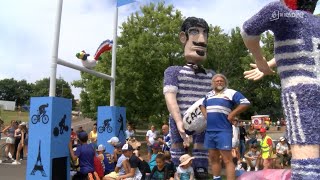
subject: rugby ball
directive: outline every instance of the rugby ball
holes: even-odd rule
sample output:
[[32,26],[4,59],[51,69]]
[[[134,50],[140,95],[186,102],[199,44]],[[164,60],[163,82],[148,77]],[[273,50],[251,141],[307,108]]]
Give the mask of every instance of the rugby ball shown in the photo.
[[183,115],[183,124],[186,131],[186,134],[190,135],[202,133],[206,128],[207,124],[207,122],[202,113],[201,114],[200,106],[203,102],[204,98],[201,98],[192,105],[187,110]]

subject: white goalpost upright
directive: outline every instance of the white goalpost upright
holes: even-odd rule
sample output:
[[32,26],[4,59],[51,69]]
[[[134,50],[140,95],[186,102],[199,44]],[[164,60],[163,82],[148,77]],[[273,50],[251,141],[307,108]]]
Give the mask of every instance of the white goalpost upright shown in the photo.
[[55,97],[56,93],[56,78],[57,66],[58,64],[64,66],[80,71],[89,73],[90,74],[110,81],[110,106],[114,106],[115,104],[115,90],[116,68],[116,57],[117,37],[118,15],[118,6],[116,7],[114,21],[114,31],[113,38],[112,55],[111,76],[92,70],[86,68],[75,64],[73,64],[59,58],[58,55],[59,46],[60,34],[61,19],[62,15],[63,0],[59,0],[58,3],[56,17],[55,26],[54,37],[54,41],[52,53],[52,59],[51,68],[50,79],[49,96],[51,97]]
[[98,111],[97,116],[97,130],[98,128],[97,144],[103,144],[106,148],[106,152],[113,153],[113,147],[107,143],[107,140],[116,135],[123,142],[125,141],[126,117],[126,107],[115,107],[115,90],[116,68],[117,29],[118,23],[118,7],[135,1],[133,0],[117,0],[117,4],[115,12],[113,41],[112,52],[111,76],[106,74],[89,69],[66,61],[58,57],[61,20],[62,14],[63,0],[58,0],[55,25],[54,38],[50,71],[50,78],[49,97],[31,97],[30,103],[30,107],[28,159],[26,173],[26,180],[32,180],[43,179],[47,180],[54,179],[70,179],[70,154],[69,147],[72,122],[72,118],[71,114],[72,108],[72,103],[71,99],[56,97],[56,84],[57,64],[90,74],[110,81],[110,105],[97,107]]

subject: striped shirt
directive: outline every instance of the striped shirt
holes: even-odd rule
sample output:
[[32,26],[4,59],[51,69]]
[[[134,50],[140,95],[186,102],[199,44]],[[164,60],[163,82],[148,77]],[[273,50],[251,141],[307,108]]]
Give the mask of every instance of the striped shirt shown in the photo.
[[217,94],[213,91],[209,92],[205,97],[203,104],[207,111],[207,131],[232,131],[232,126],[228,119],[227,118],[229,114],[235,106],[240,104],[243,105],[249,105],[250,103],[241,93],[231,89],[226,89],[222,92],[218,94]]
[[242,34],[244,38],[256,38],[265,31],[270,30],[274,33],[275,39],[274,47],[275,49],[275,59],[276,61],[278,74],[280,75],[282,88],[284,89],[301,84],[315,84],[320,85],[320,63],[320,18],[307,12],[288,9],[282,2],[273,2],[263,8],[260,12],[244,23]]
[[182,114],[193,104],[198,100],[206,95],[211,89],[211,79],[215,72],[207,72],[207,74],[199,73],[195,75],[194,70],[187,66],[170,66],[165,70],[164,75],[164,85],[163,92],[164,94],[169,92],[172,93],[176,93],[177,102],[180,109],[180,113]]

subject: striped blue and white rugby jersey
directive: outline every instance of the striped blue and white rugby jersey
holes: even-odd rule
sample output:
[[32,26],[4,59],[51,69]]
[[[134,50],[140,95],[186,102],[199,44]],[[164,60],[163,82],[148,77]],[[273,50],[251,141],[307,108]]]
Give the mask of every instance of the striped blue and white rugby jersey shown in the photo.
[[239,92],[232,89],[227,89],[226,87],[221,93],[217,94],[213,91],[210,91],[205,97],[204,102],[203,100],[203,105],[206,109],[207,113],[207,131],[232,131],[232,126],[228,119],[227,118],[230,112],[238,105],[250,105],[250,103],[247,98],[246,98]]

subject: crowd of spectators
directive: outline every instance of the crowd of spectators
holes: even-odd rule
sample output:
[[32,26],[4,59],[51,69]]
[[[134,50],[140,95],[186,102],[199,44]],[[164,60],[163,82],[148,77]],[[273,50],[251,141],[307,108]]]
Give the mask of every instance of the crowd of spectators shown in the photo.
[[15,165],[17,165],[21,164],[21,161],[27,157],[28,136],[28,127],[26,122],[16,121],[17,120],[12,120],[9,126],[4,127],[4,122],[2,121],[0,117],[0,139],[2,133],[5,137],[6,135],[5,144],[5,158],[1,160],[0,159],[1,164],[2,162],[11,163]]

